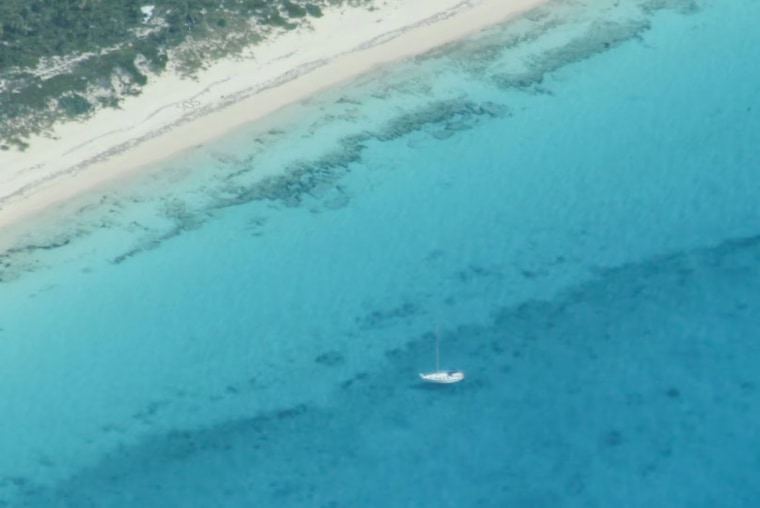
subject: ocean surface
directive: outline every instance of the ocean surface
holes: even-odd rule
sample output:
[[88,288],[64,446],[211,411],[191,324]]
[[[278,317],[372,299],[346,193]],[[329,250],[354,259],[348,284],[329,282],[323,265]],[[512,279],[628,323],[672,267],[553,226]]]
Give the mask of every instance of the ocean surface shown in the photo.
[[[754,507],[760,497],[760,110],[760,3],[756,0],[585,0],[552,3],[519,19],[428,54],[369,74],[149,171],[139,180],[82,199],[33,226],[20,247],[0,255],[0,507],[626,507]],[[442,367],[463,369],[468,377],[456,386],[423,386],[416,374],[435,368],[435,338],[439,336]]]

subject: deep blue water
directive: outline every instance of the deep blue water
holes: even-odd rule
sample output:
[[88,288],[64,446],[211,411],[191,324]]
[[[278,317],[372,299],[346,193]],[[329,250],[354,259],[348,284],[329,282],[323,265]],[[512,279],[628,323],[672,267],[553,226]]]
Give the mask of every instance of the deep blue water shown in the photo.
[[[760,30],[760,4],[756,0],[595,2],[571,5],[556,2],[519,20],[336,89],[181,158],[132,186],[85,198],[66,218],[41,226],[30,247],[3,255],[0,272],[0,507],[388,506],[569,507],[752,507],[760,495],[760,208]],[[443,365],[467,371],[465,382],[444,388],[420,385],[416,373],[433,368],[435,331],[439,330]]]

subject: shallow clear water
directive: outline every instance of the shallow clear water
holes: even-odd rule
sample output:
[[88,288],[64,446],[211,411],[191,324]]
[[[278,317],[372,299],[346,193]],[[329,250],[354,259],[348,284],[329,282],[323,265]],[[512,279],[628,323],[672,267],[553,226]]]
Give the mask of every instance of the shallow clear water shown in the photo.
[[[621,7],[601,0],[585,5],[554,4],[497,29],[356,81],[176,160],[134,185],[71,204],[79,213],[37,228],[30,247],[4,255],[0,277],[0,506],[424,506],[750,506],[760,493],[759,387],[760,271],[760,152],[754,149],[760,126],[760,69],[758,65],[760,4],[751,0],[727,2],[633,2]],[[441,388],[417,384],[417,372],[433,368],[436,329],[440,334],[443,365],[467,371],[465,383]]]

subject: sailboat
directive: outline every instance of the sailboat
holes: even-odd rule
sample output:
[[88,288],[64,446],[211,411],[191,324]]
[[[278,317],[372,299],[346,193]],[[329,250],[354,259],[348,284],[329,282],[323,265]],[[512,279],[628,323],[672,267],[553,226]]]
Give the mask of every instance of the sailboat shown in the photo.
[[427,382],[445,384],[455,383],[463,380],[465,376],[464,372],[460,370],[440,370],[439,334],[437,331],[436,336],[436,347],[435,351],[436,361],[436,371],[425,373],[418,373],[421,379]]

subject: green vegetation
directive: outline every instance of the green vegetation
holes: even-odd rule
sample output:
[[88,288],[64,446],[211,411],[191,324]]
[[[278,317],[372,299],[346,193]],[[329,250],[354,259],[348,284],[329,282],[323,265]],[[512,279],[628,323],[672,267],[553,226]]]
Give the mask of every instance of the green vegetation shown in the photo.
[[58,106],[70,117],[74,117],[87,114],[92,108],[92,106],[88,100],[79,94],[72,94],[58,99]]
[[[25,141],[31,133],[47,131],[60,117],[85,118],[100,107],[117,107],[123,96],[140,93],[152,74],[160,74],[171,64],[186,75],[191,75],[215,59],[240,52],[244,48],[256,43],[275,29],[294,29],[311,17],[320,17],[325,6],[341,4],[369,4],[370,0],[0,0],[0,147],[26,147]],[[141,8],[154,6],[149,16]]]

